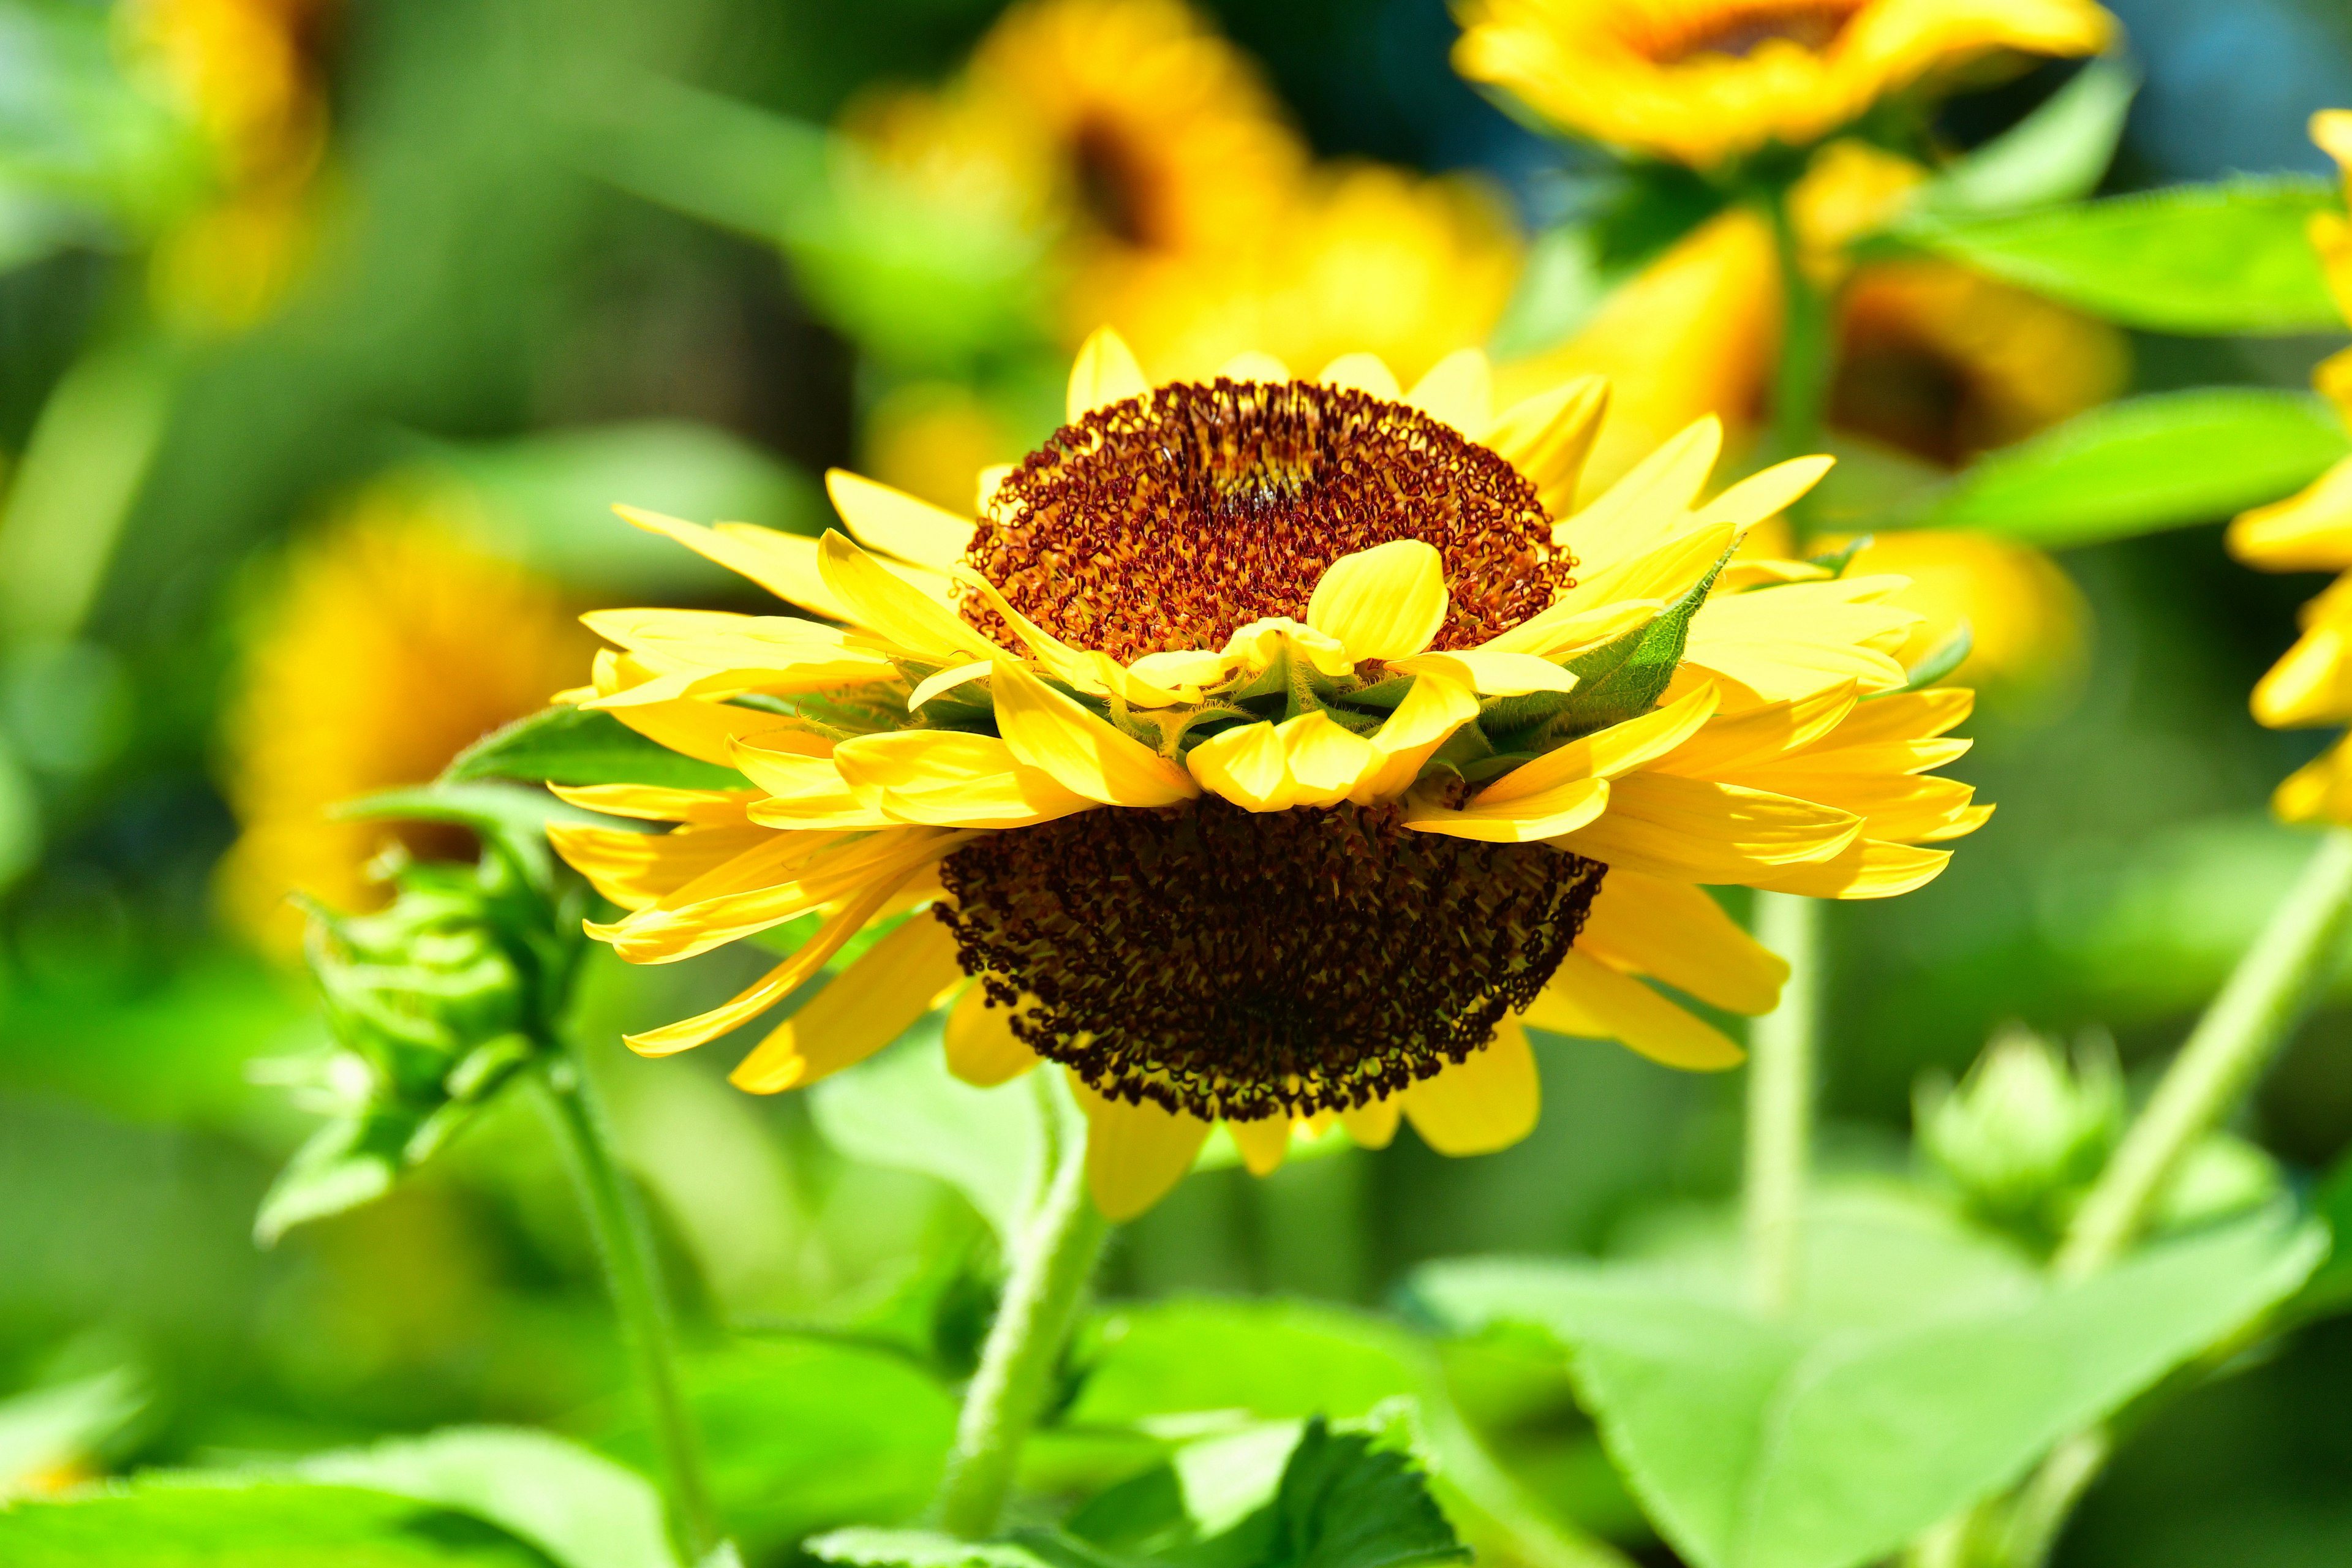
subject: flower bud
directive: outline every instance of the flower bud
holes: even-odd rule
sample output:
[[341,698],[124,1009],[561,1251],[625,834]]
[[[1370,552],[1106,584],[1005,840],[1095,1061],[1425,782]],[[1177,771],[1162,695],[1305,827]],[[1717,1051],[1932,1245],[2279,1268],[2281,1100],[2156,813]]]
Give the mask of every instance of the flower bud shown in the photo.
[[2078,1050],[2072,1060],[2051,1040],[2014,1026],[1998,1035],[1958,1087],[1923,1082],[1914,1102],[1917,1140],[1924,1155],[1958,1188],[1969,1206],[1982,1218],[2044,1246],[2052,1242],[2084,1188],[2095,1178],[2121,1133],[2125,1107],[2123,1083],[2109,1045]]

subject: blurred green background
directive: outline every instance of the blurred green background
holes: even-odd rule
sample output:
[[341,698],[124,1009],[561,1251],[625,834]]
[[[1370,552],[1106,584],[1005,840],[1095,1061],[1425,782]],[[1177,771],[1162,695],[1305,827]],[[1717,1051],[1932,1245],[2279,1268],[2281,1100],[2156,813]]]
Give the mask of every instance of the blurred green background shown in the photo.
[[[584,674],[584,647],[523,624],[604,603],[753,607],[731,584],[622,527],[609,500],[814,531],[826,466],[881,463],[890,430],[967,429],[904,416],[937,386],[975,388],[1001,442],[1050,426],[1065,335],[1035,302],[1055,277],[1016,222],[863,205],[824,132],[884,84],[946,79],[995,19],[987,0],[412,0],[269,5],[291,74],[260,132],[173,95],[171,21],[76,0],[0,4],[0,1394],[95,1377],[138,1412],[79,1458],[79,1471],[314,1447],[456,1421],[544,1422],[634,1455],[616,1352],[560,1168],[529,1104],[509,1101],[396,1196],[257,1249],[252,1214],[311,1119],[255,1068],[324,1039],[305,978],[222,859],[271,795],[257,767],[394,769],[350,788],[425,775],[468,737]],[[2244,700],[2319,581],[2254,575],[2222,554],[2220,521],[2062,557],[2091,612],[2083,668],[2031,700],[1989,703],[1958,773],[2001,810],[1918,895],[1833,909],[1830,1157],[1861,1169],[1902,1163],[1914,1081],[1962,1069],[2000,1024],[2111,1032],[2127,1068],[2168,1051],[2295,870],[2305,840],[2268,821],[2266,794],[2320,739],[2258,731]],[[724,1086],[729,1043],[656,1065],[627,1057],[615,1035],[708,1005],[751,973],[739,953],[630,972],[599,950],[583,1020],[688,1299],[719,1467],[741,1499],[804,1453],[856,1451],[856,1418],[945,1426],[952,1407],[905,1347],[952,1370],[985,1310],[986,1226],[948,1186],[843,1154],[821,1098],[751,1099]],[[1475,1251],[1605,1251],[1675,1205],[1724,1195],[1738,1166],[1737,1081],[1675,1075],[1610,1045],[1546,1040],[1542,1127],[1503,1156],[1444,1162],[1414,1142],[1296,1163],[1262,1183],[1231,1168],[1199,1174],[1115,1244],[1112,1295],[1280,1291],[1376,1305],[1415,1262]],[[2065,1544],[2068,1564],[2310,1564],[2352,1560],[2352,1327],[2338,1320],[2137,1431]],[[1214,24],[1255,60],[1317,156],[1478,174],[1524,236],[1575,218],[1592,161],[1515,124],[1452,75],[1440,0],[1221,4]],[[2327,0],[2116,3],[2147,79],[2107,189],[2324,164],[2302,134],[2311,109],[2352,102],[2352,14]],[[363,614],[396,562],[319,587],[332,531],[367,510],[448,520],[492,587],[418,611],[438,643],[267,652],[289,626]],[[1457,1392],[1549,1504],[1664,1563],[1558,1383],[1464,1359]],[[2245,1130],[2305,1181],[2352,1146],[2352,974],[2265,1088]],[[2135,341],[2136,389],[2222,383],[2297,387],[2339,338]],[[768,1553],[801,1530],[917,1507],[930,1483],[877,1436],[874,1462],[743,1527]],[[1954,137],[1979,139],[2021,115],[2065,76],[2053,67],[1955,110]],[[856,1393],[853,1413],[813,1416],[831,1380]]]

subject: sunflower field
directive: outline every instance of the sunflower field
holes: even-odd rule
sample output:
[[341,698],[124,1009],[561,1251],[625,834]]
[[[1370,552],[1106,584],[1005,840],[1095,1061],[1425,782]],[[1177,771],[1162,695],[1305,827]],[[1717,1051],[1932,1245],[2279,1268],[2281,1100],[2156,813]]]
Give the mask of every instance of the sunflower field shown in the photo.
[[2324,0],[0,0],[0,1568],[2312,1568],[2352,1561],[2352,5]]

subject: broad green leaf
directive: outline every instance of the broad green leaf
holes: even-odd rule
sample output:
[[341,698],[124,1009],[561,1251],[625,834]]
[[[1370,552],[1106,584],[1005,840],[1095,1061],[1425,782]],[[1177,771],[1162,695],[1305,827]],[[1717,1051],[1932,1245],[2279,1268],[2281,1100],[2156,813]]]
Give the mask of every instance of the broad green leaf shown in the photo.
[[451,761],[442,777],[449,783],[501,779],[576,785],[621,783],[697,789],[745,788],[749,783],[740,772],[672,752],[634,731],[603,710],[559,703],[511,723],[478,740]]
[[2210,521],[2291,494],[2352,452],[2342,421],[2324,401],[2304,394],[2237,388],[2157,394],[2095,408],[2034,437],[1984,457],[1901,522],[1907,526],[1972,529],[2048,548],[2066,548]]
[[447,776],[426,784],[384,791],[340,804],[331,814],[343,819],[436,821],[464,826],[487,841],[496,842],[536,889],[545,893],[554,883],[554,862],[546,840],[546,826],[553,821],[606,824],[612,820],[571,805],[545,792],[486,781],[491,774],[460,782]]
[[1934,216],[1949,217],[2001,213],[2085,197],[2095,192],[2112,161],[2140,80],[2136,70],[2123,60],[2095,59],[2021,122],[1947,166],[1921,193],[1921,205]]
[[476,501],[484,545],[578,587],[629,597],[625,603],[677,602],[671,595],[740,589],[742,580],[661,536],[634,527],[611,512],[614,503],[625,503],[698,521],[739,519],[793,532],[820,534],[831,519],[820,488],[803,472],[721,429],[681,421],[648,421],[544,433],[501,442],[436,444],[427,448],[426,464],[458,479]]
[[818,1084],[811,1092],[811,1107],[818,1130],[837,1150],[866,1163],[931,1175],[953,1186],[971,1201],[1007,1246],[1018,1236],[1041,1193],[1055,1138],[1080,1135],[1077,1114],[1057,1071],[1041,1071],[992,1089],[976,1089],[947,1071],[938,1014],[921,1021],[898,1047]]
[[677,1560],[666,1533],[660,1498],[647,1479],[631,1470],[548,1433],[518,1428],[446,1428],[421,1438],[391,1440],[367,1447],[317,1456],[298,1465],[298,1474],[322,1484],[357,1487],[448,1508],[488,1521],[538,1548],[562,1568],[677,1568]]
[[1814,1216],[1803,1307],[1787,1318],[1761,1319],[1747,1308],[1727,1256],[1624,1263],[1469,1263],[1425,1269],[1417,1289],[1433,1311],[1465,1330],[1503,1321],[1544,1326],[1566,1346],[1580,1394],[1654,1521],[1683,1555],[1702,1568],[1846,1568],[1886,1555],[1929,1525],[2015,1479],[2058,1439],[2095,1421],[2297,1287],[2325,1247],[2318,1231],[2266,1215],[2142,1250],[2105,1276],[2056,1289],[1959,1232],[1941,1243],[1915,1226],[1897,1255],[1875,1247],[1895,1230],[1833,1211]]
[[2183,335],[2282,334],[2340,329],[2344,323],[2306,232],[2311,216],[2341,207],[2335,187],[2318,179],[2271,177],[2180,186],[2002,216],[1946,219],[1923,212],[1895,230],[1899,240],[2123,325]]
[[[814,1531],[852,1523],[906,1521],[920,1511],[937,1484],[955,1426],[957,1406],[946,1389],[904,1355],[812,1339],[737,1342],[722,1352],[692,1358],[684,1371],[688,1402],[706,1443],[713,1490],[725,1525],[756,1561]],[[650,1474],[659,1458],[633,1401],[603,1412],[601,1421],[583,1433],[596,1447]]]
[[0,1402],[0,1495],[5,1495],[25,1477],[85,1458],[127,1425],[147,1405],[147,1393],[139,1376],[127,1369],[119,1369],[68,1384],[24,1393]]
[[550,1559],[508,1532],[466,1513],[360,1488],[233,1477],[177,1476],[146,1479],[56,1501],[21,1502],[0,1511],[0,1561],[12,1568],[550,1568]]

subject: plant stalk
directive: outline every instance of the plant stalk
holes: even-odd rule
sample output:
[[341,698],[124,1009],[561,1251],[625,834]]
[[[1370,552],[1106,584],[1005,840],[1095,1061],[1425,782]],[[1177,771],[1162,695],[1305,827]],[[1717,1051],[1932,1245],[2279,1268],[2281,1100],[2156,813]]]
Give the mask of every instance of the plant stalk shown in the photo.
[[[981,1539],[995,1532],[1013,1481],[1023,1447],[1040,1414],[1108,1232],[1108,1224],[1088,1194],[1084,1138],[1061,1142],[1045,1196],[1017,1247],[1005,1290],[964,1399],[955,1439],[933,1512],[941,1529],[964,1539]],[[1059,1108],[1047,1104],[1047,1128],[1055,1126]]]
[[1799,895],[1759,892],[1755,921],[1757,939],[1789,963],[1790,972],[1775,1011],[1755,1020],[1750,1028],[1744,1184],[1744,1225],[1751,1295],[1759,1309],[1770,1314],[1784,1311],[1796,1300],[1801,1263],[1801,1212],[1810,1163],[1821,996],[1822,914],[1817,900]]
[[699,1563],[719,1545],[721,1538],[705,1468],[702,1447],[678,1378],[676,1331],[646,1218],[635,1188],[615,1157],[610,1125],[576,1050],[554,1052],[541,1078],[552,1122],[567,1152],[606,1282],[647,1409],[662,1468],[673,1529],[689,1563]]
[[2233,1112],[2331,979],[2352,912],[2352,832],[2338,827],[2326,833],[2298,879],[2210,1005],[2077,1212],[2052,1266],[2063,1281],[2084,1279],[2115,1260],[2133,1241],[2187,1152]]

